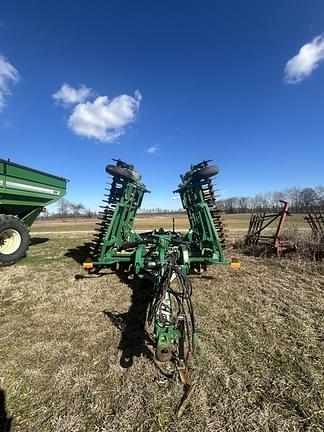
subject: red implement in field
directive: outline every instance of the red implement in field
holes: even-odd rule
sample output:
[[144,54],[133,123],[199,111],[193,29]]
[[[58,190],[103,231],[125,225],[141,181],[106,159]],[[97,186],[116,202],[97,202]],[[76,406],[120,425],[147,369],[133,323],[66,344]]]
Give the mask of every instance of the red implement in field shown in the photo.
[[306,220],[310,227],[312,231],[315,238],[319,240],[323,238],[324,236],[324,215],[320,212],[309,212],[307,216],[306,215],[304,219]]
[[[281,237],[282,228],[284,224],[287,215],[290,215],[289,210],[289,204],[285,201],[279,201],[284,205],[281,211],[277,213],[273,214],[260,213],[252,214],[250,220],[248,232],[245,239],[244,246],[257,246],[261,244],[267,246],[267,245],[273,247],[274,251],[278,256],[284,251],[288,249]],[[278,221],[276,230],[274,235],[261,235],[262,232],[271,225],[274,221]]]

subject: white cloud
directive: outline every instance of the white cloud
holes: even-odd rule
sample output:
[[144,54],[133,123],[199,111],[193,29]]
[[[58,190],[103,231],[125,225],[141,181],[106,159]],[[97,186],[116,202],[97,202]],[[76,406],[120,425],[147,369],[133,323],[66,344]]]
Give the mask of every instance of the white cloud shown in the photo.
[[[140,92],[136,90],[134,97],[124,94],[116,97],[111,100],[106,96],[100,96],[93,99],[93,91],[84,86],[78,89],[74,89],[65,83],[58,92],[53,95],[55,100],[61,101],[66,105],[74,105],[73,110],[68,119],[68,126],[77,135],[96,139],[102,142],[113,142],[125,132],[125,127],[136,119],[142,97]],[[80,90],[87,90],[87,92],[80,93]],[[82,97],[82,100],[77,100],[78,97]],[[64,85],[66,86],[63,92]]]
[[302,46],[297,54],[288,61],[285,68],[285,75],[284,79],[286,83],[290,84],[294,84],[298,83],[302,81],[310,75],[319,65],[320,61],[324,59],[324,39],[322,35],[316,37],[310,42]]
[[147,148],[146,152],[151,155],[156,154],[158,150],[159,147],[156,145],[154,146],[150,146],[152,147]]
[[90,138],[95,138],[103,142],[112,142],[124,133],[124,127],[135,120],[139,107],[140,102],[136,98],[126,95],[121,95],[109,101],[108,96],[99,96],[92,102],[89,101],[84,103],[78,104],[75,108],[68,121],[68,125],[76,134]]
[[141,92],[137,89],[136,88],[134,95],[136,100],[140,102],[142,100],[142,96]]
[[68,83],[64,83],[60,89],[52,96],[55,101],[62,104],[67,106],[83,102],[89,98],[93,93],[92,89],[82,85],[78,89],[71,87]]
[[19,73],[15,68],[4,56],[0,55],[0,112],[3,110],[6,104],[6,98],[11,94],[10,90],[10,86],[15,83],[19,81],[20,77]]

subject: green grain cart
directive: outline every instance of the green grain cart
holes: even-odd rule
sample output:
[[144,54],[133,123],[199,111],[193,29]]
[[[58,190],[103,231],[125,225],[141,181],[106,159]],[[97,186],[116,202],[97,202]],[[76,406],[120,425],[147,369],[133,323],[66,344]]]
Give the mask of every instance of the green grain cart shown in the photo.
[[33,223],[44,207],[57,201],[65,195],[67,179],[53,175],[17,164],[10,161],[0,159],[0,266],[13,264],[25,256],[30,243],[30,238],[29,231]]

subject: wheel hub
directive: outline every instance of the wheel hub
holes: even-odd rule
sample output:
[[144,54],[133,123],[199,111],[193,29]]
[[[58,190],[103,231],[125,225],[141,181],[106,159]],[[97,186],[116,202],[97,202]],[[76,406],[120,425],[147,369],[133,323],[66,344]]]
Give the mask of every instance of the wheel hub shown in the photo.
[[0,233],[0,253],[4,255],[9,255],[15,253],[18,249],[21,243],[21,236],[19,232],[17,230],[13,229],[6,229]]

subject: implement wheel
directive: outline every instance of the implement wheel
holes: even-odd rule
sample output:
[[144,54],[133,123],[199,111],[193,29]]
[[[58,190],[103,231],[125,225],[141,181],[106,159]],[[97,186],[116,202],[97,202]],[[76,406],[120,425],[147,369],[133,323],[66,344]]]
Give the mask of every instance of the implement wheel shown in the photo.
[[11,265],[15,263],[25,256],[29,246],[30,242],[30,238],[28,230],[26,225],[20,220],[16,217],[11,215],[0,215],[0,266],[4,266]]
[[138,180],[140,179],[140,176],[138,172],[125,168],[113,165],[107,165],[106,168],[106,172],[113,176],[119,176],[127,179]]
[[205,167],[193,173],[192,177],[198,179],[211,177],[219,173],[219,169],[218,167],[214,165],[210,165],[210,166]]

